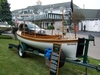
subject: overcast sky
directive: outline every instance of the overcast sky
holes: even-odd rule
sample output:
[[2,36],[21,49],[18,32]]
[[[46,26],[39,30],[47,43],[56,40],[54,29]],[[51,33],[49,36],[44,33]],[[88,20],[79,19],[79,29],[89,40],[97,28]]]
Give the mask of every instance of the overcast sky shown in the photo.
[[[8,0],[8,3],[10,3],[11,11],[14,10],[28,7],[29,6],[33,6],[37,4],[35,3],[39,0]],[[100,9],[100,0],[73,0],[73,3],[80,7],[81,8],[83,8],[83,4],[85,8],[86,9]],[[54,4],[59,3],[68,2],[72,0],[40,0],[42,3],[42,5]]]

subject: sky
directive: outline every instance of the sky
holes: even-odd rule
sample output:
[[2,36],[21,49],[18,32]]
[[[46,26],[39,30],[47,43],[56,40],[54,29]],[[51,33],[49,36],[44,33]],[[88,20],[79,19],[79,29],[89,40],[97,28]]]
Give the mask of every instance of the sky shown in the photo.
[[[39,0],[8,0],[8,3],[10,3],[11,10],[10,8],[11,11],[18,9],[25,8],[29,6],[33,6],[37,4],[35,3]],[[80,7],[81,8],[83,8],[83,5],[85,9],[100,9],[100,0],[73,0],[73,3]],[[40,0],[42,3],[42,5],[54,4],[58,3],[69,2],[72,0]]]

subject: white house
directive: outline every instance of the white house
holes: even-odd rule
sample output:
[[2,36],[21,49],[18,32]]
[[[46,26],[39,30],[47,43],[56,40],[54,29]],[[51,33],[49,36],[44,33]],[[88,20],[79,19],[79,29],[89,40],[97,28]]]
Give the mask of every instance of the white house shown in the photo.
[[84,30],[84,25],[86,25],[86,31],[89,31],[100,32],[100,20],[85,20],[87,21],[82,21],[82,23],[79,23],[79,30]]
[[[61,18],[59,15],[57,17],[57,14],[63,14],[62,13],[61,9],[63,8],[65,10],[65,14],[68,14],[68,12],[70,9],[70,2],[58,3],[56,4],[42,5],[42,2],[39,0],[35,3],[37,3],[37,5],[31,6],[29,6],[25,8],[17,10],[12,11],[12,16],[14,21],[16,18],[15,19],[16,15],[18,19],[21,20],[26,19],[33,22],[36,21],[42,21],[41,26],[41,27],[45,28],[46,27],[50,24],[52,24],[56,26],[58,25],[57,24],[59,24],[58,27],[59,26],[63,23],[60,22],[62,21]],[[85,17],[85,20],[80,23],[79,24],[79,30],[83,30],[84,25],[86,25],[86,30],[89,31],[94,31],[99,32],[100,30],[100,10],[98,9],[82,9],[78,7],[78,6],[74,4],[73,7],[74,5],[74,9],[78,9],[81,10],[81,11]],[[55,16],[54,14],[56,14],[56,18]],[[60,17],[59,21],[58,19],[59,17]],[[49,19],[49,20],[46,19],[50,18]],[[58,22],[56,21],[58,20]],[[49,15],[46,15],[47,14]],[[68,17],[67,18],[68,20]]]
[[84,25],[86,25],[86,31],[89,31],[100,32],[100,10],[98,9],[80,9],[83,14],[84,14],[85,18],[85,20],[79,23],[79,30],[84,30]]
[[[61,18],[62,13],[62,9],[64,9],[64,14],[69,14],[69,12],[68,12],[70,8],[70,2],[58,3],[56,4],[42,5],[42,2],[39,0],[35,3],[37,3],[37,5],[31,6],[25,7],[27,8],[12,11],[13,20],[15,20],[14,16],[15,18],[17,15],[17,19],[21,20],[21,19],[27,19],[34,22],[35,21],[41,21],[42,19],[41,27],[46,27],[50,24],[54,24],[53,25],[57,23],[57,20],[60,24],[61,22],[59,21],[62,21],[62,16]],[[80,8],[78,6],[74,4],[74,8],[76,9]],[[66,19],[67,21],[68,17],[68,15]],[[50,20],[45,20],[48,19]],[[18,18],[22,18],[20,19]]]

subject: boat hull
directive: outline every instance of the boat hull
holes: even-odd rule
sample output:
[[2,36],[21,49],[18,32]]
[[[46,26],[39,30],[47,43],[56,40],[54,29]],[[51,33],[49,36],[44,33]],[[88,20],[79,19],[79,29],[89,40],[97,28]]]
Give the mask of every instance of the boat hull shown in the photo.
[[[27,39],[22,37],[18,35],[17,34],[17,39],[26,44],[34,48],[38,48],[39,49],[44,50],[48,48],[52,48],[53,47],[53,43],[55,42],[45,42],[41,41],[43,42],[40,41],[36,41]],[[73,41],[75,42],[66,42],[68,43],[63,42],[65,43],[61,42],[63,43],[59,42],[62,44],[62,49],[65,54],[66,58],[73,60],[74,60],[78,59],[76,58],[76,54],[77,42]],[[57,43],[59,43],[58,41]]]
[[3,32],[11,30],[11,26],[9,25],[1,25],[0,23],[0,32]]

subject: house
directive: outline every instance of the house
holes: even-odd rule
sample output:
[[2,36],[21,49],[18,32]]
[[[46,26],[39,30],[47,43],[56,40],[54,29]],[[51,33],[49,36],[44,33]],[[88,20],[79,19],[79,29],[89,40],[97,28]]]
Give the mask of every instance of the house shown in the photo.
[[[57,28],[55,29],[60,28],[61,28],[62,24],[62,9],[66,10],[64,12],[65,18],[64,16],[65,20],[67,20],[69,15],[69,11],[71,11],[70,4],[70,2],[58,3],[56,4],[42,5],[42,2],[39,0],[35,3],[37,4],[33,6],[29,6],[25,8],[12,11],[12,18],[15,23],[16,21],[16,19],[19,23],[22,22],[24,20],[30,21],[33,22],[41,22],[40,25],[41,23],[40,27],[45,28],[47,28],[48,25],[52,25],[52,24]],[[84,25],[86,25],[86,30],[89,31],[95,31],[99,32],[100,30],[100,10],[98,9],[82,9],[77,6],[78,5],[73,4],[74,9],[77,9],[81,11],[85,17],[85,20],[79,23],[79,30],[83,30],[84,29]]]
[[100,32],[100,10],[98,9],[80,9],[80,11],[84,14],[85,18],[85,20],[79,23],[79,30],[84,30],[84,25],[86,25],[86,31],[89,31]]
[[[22,20],[33,21],[31,22],[41,21],[41,27],[46,28],[47,28],[48,25],[52,24],[56,26],[57,24],[58,27],[62,25],[62,10],[64,10],[64,13],[65,17],[64,17],[67,21],[69,12],[71,10],[70,7],[70,2],[68,2],[60,3],[56,4],[42,5],[42,2],[39,0],[35,3],[37,3],[37,5],[31,6],[29,6],[25,8],[12,11],[13,22],[14,20],[16,23],[16,18],[20,23]],[[74,8],[76,9],[80,9],[79,8],[78,6],[74,4]]]

